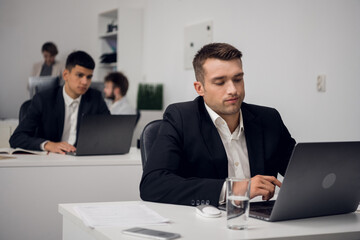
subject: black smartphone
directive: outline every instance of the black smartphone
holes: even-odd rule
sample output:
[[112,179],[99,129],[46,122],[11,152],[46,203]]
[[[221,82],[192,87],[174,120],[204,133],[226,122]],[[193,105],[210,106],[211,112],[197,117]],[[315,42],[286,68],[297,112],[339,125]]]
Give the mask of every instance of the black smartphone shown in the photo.
[[176,233],[167,232],[156,230],[149,229],[137,227],[132,228],[128,229],[122,231],[122,233],[135,236],[150,238],[152,239],[167,240],[179,238],[181,237],[181,235]]

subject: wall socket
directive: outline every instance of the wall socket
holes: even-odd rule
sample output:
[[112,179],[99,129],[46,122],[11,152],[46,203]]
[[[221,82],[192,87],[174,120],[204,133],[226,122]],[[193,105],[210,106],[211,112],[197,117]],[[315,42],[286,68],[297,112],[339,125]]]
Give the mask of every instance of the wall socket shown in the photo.
[[318,75],[317,80],[317,91],[320,92],[326,92],[326,75]]

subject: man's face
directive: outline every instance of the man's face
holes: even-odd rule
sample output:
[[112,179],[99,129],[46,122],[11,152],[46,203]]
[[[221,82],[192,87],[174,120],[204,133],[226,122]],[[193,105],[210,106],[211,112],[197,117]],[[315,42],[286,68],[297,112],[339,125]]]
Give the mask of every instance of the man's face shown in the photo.
[[63,73],[63,78],[65,82],[65,90],[68,95],[74,99],[86,93],[86,92],[90,86],[92,77],[93,75],[93,70],[77,65],[69,71],[68,69],[65,69]]
[[105,81],[104,88],[105,97],[109,99],[114,100],[115,98],[113,86],[113,83],[111,81],[107,81],[106,83]]
[[195,89],[201,97],[203,96],[205,103],[220,116],[225,119],[228,117],[238,117],[241,104],[245,96],[242,63],[240,59],[236,59],[227,61],[211,58],[206,60],[203,65],[204,73],[204,83],[198,82],[194,82]]
[[45,64],[49,66],[53,64],[54,64],[55,60],[55,56],[51,55],[50,52],[44,51],[42,53],[43,55]]

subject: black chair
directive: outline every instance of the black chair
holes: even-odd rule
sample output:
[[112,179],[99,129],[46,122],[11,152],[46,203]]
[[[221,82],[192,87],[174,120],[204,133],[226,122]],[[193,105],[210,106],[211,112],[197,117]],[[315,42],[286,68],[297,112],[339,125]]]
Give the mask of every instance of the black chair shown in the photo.
[[31,103],[31,100],[26,100],[21,106],[19,112],[19,122],[20,122],[25,118],[27,111],[27,110]]
[[136,108],[136,113],[137,117],[136,118],[136,122],[135,127],[139,121],[141,116],[141,112],[137,109]]
[[102,82],[92,81],[90,87],[97,90],[101,92],[103,97],[105,97],[104,88],[104,82]]
[[144,170],[147,160],[148,156],[151,150],[153,144],[158,134],[159,129],[162,122],[162,120],[154,120],[146,125],[144,128],[140,137],[140,145],[142,164]]

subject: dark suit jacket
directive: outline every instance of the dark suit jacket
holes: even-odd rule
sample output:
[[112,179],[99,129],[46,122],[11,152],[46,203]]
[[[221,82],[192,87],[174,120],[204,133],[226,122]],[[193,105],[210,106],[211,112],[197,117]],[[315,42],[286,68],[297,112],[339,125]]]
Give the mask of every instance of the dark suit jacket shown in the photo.
[[[65,106],[62,91],[62,87],[59,87],[38,93],[33,98],[26,114],[26,118],[21,121],[11,137],[9,141],[11,147],[14,148],[18,147],[33,150],[40,150],[40,144],[46,140],[57,142],[61,141],[64,125]],[[87,92],[82,96],[79,108],[77,130],[78,133],[82,116],[89,114],[110,114],[105,102],[100,92],[96,90],[89,88]]]
[[[228,167],[227,156],[219,134],[206,109],[202,97],[198,97],[194,101],[170,105],[165,111],[163,123],[160,127],[158,136],[149,154],[140,185],[140,193],[142,200],[187,205],[194,205],[202,201],[217,206],[224,181],[228,174]],[[295,143],[295,139],[292,139],[279,114],[275,109],[243,103],[241,107],[249,159],[251,175],[271,175],[276,177],[278,173],[284,175]]]

